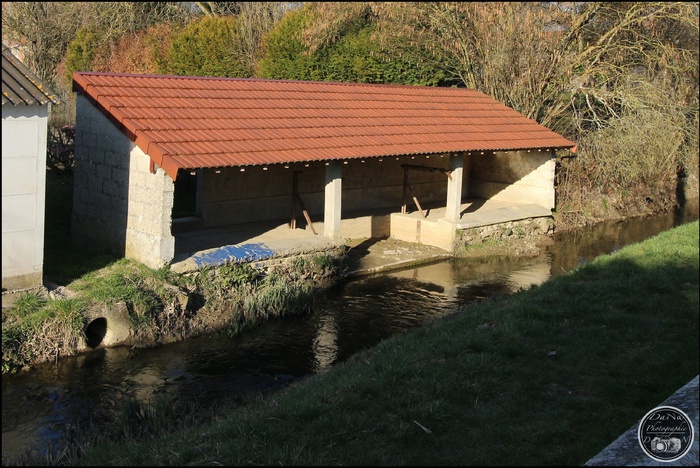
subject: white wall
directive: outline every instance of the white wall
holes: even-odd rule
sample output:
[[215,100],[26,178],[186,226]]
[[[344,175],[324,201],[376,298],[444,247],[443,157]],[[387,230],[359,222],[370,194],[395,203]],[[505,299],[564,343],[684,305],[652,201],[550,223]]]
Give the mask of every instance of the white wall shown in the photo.
[[2,290],[14,290],[34,287],[42,285],[43,269],[45,214],[46,149],[49,106],[36,104],[29,106],[19,106],[3,105],[2,111]]

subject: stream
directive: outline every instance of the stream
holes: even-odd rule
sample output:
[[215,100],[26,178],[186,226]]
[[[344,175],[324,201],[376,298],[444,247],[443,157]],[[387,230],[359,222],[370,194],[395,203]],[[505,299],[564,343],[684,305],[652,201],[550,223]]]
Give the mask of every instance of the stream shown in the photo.
[[698,204],[695,198],[683,210],[621,221],[611,221],[568,233],[556,234],[544,253],[536,258],[455,258],[413,268],[342,281],[316,294],[311,314],[277,319],[234,338],[224,333],[208,335],[151,349],[133,349],[126,347],[104,348],[39,366],[27,372],[2,377],[2,451],[3,465],[33,447],[42,455],[58,445],[64,437],[81,427],[96,430],[108,426],[128,398],[146,403],[159,395],[202,407],[226,400],[237,400],[280,389],[309,375],[324,373],[357,352],[372,347],[387,337],[419,327],[428,320],[440,317],[485,298],[516,292],[565,272],[600,255],[613,252],[626,245],[638,242],[678,225],[698,219]]

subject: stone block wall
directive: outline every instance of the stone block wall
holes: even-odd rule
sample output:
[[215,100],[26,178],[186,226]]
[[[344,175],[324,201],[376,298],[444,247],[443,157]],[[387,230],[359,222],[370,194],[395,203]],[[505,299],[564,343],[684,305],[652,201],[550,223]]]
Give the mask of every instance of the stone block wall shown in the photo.
[[540,151],[533,150],[529,151],[489,152],[484,154],[472,153],[469,157],[469,176],[469,195],[478,198],[490,199],[527,204],[535,204],[551,209],[555,208],[555,191],[554,187],[555,167],[555,162],[550,151],[546,150]]
[[[349,161],[343,168],[343,212],[350,212],[378,208],[391,208],[399,212],[402,204],[404,170],[401,166],[405,164],[435,168],[445,169],[449,168],[449,159],[447,155],[391,157]],[[409,170],[408,181],[422,206],[444,206],[447,190],[447,176],[439,173]],[[408,203],[412,204],[409,191],[408,195]]]
[[[261,166],[246,167],[244,171],[237,167],[203,170],[202,216],[207,226],[213,226],[285,219],[291,217],[293,171],[302,171],[298,176],[298,191],[305,207],[314,220],[322,221],[324,209],[325,161],[306,163],[268,165],[266,170]],[[410,157],[370,158],[363,160],[350,160],[343,164],[342,214],[385,208],[400,211],[402,202],[403,180],[402,163],[443,168],[448,168],[448,156],[431,155]],[[443,174],[410,170],[409,182],[418,197],[420,204],[426,206],[443,206],[446,198],[447,177]],[[301,208],[297,207],[296,215],[301,218]]]
[[138,147],[134,147],[131,156],[131,161],[129,169],[129,188],[125,253],[125,257],[135,259],[153,268],[158,268],[169,263],[174,258],[175,240],[171,232],[174,189],[174,182],[162,169],[157,168],[155,175],[150,172],[150,158],[141,151]]
[[[375,238],[388,238],[391,234],[391,212],[384,214],[372,214],[349,217],[341,220],[340,237],[346,239]],[[321,220],[313,223],[316,232],[320,233],[324,233],[324,222]]]
[[150,171],[150,158],[84,97],[78,94],[77,101],[72,236],[74,242],[98,251],[124,256],[141,262],[153,268],[158,268],[170,262],[174,255],[174,238],[171,233],[171,218],[173,202],[174,183],[160,167],[154,175]]
[[[298,176],[298,190],[305,206],[311,213],[323,213],[323,187],[325,166],[320,162],[305,167],[299,164],[285,165],[276,164],[268,166],[266,171],[262,166],[245,167],[243,172],[239,167],[215,169],[203,169],[202,201],[202,217],[206,226],[216,226],[285,219],[290,218],[293,177],[294,171],[303,171]],[[301,209],[297,209],[297,215],[301,218]]]

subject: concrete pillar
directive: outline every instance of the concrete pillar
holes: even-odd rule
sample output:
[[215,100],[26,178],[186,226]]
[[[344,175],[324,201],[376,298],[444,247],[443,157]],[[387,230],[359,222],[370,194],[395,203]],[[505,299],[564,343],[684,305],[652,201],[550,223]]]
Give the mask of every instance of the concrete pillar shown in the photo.
[[459,153],[450,155],[450,166],[451,176],[448,180],[446,209],[445,220],[452,222],[457,222],[460,218],[460,213],[462,193],[463,173],[464,158],[462,153]]
[[550,159],[548,163],[550,166],[550,182],[548,187],[551,191],[550,204],[551,205],[546,207],[552,210],[556,209],[557,205],[555,183],[556,185],[556,150],[551,148],[550,153]]
[[332,161],[326,166],[325,187],[324,229],[324,236],[334,239],[339,239],[341,236],[341,209],[342,187],[342,161]]

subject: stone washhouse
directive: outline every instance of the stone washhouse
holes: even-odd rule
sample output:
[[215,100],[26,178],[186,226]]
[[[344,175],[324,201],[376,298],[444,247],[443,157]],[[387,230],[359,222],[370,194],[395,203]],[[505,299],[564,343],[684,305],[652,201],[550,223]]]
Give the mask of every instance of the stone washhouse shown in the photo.
[[289,246],[325,248],[358,238],[391,238],[436,246],[451,252],[457,230],[504,220],[550,217],[555,205],[555,151],[576,149],[574,143],[482,93],[471,89],[297,81],[75,72],[72,90],[77,93],[76,156],[72,233],[74,242],[139,261],[155,269],[167,265],[179,272],[229,261],[257,260],[299,252]]

